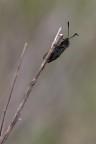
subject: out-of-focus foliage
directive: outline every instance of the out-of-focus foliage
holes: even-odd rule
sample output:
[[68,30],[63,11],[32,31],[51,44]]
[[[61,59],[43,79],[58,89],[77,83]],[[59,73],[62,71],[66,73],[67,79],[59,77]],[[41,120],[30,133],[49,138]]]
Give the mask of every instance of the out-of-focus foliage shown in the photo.
[[22,113],[21,119],[16,126],[12,132],[7,142],[7,143],[30,144],[88,144],[92,144],[96,143],[96,81],[95,77],[96,73],[96,6],[96,0],[47,0],[1,0],[0,3],[0,118],[1,118],[3,109],[4,109],[10,90],[14,73],[15,71],[25,42],[28,42],[28,46],[21,66],[20,71],[15,87],[10,105],[7,114],[4,129],[6,129],[16,110],[28,85],[29,81],[33,78],[41,63],[43,55],[47,52],[60,26],[62,26],[62,32],[66,38],[67,34],[67,21],[70,21],[70,36],[76,32],[80,35],[78,38],[76,37],[70,40],[71,45],[57,60],[49,64],[47,64],[31,94],[29,99]]

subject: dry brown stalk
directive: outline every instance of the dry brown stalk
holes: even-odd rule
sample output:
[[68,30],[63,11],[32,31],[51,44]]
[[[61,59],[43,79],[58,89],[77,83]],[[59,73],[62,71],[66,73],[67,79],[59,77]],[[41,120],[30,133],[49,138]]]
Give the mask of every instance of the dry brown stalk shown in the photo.
[[62,34],[60,35],[61,28],[59,28],[59,29],[52,44],[50,49],[48,53],[45,58],[41,64],[39,69],[35,76],[31,81],[29,84],[27,89],[26,92],[25,92],[21,102],[13,118],[4,134],[1,138],[1,144],[5,144],[4,143],[7,139],[12,130],[19,119],[20,116],[23,108],[27,100],[28,99],[33,87],[36,83],[38,78],[45,66],[47,62],[47,60],[52,52],[53,52],[55,45],[57,45],[63,36]]
[[9,95],[7,103],[5,108],[4,111],[1,123],[0,130],[0,137],[2,134],[3,126],[5,119],[5,118],[8,108],[12,95],[15,84],[18,76],[19,71],[23,57],[27,46],[27,43],[25,43],[22,53],[20,57],[20,60],[16,71],[14,77],[12,85],[10,92],[10,95]]

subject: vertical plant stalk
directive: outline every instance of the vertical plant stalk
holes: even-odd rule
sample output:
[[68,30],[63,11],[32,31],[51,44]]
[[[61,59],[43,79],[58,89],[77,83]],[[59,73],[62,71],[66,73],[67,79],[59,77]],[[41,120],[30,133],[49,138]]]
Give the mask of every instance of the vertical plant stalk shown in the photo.
[[18,76],[19,71],[23,57],[27,46],[27,43],[25,43],[22,53],[20,59],[17,69],[14,76],[13,83],[11,88],[9,97],[5,108],[4,111],[1,123],[0,130],[0,137],[2,134],[3,127],[5,119],[5,118],[8,108],[12,95],[13,91],[16,81],[16,80]]
[[18,121],[21,114],[23,108],[26,102],[29,97],[30,93],[31,93],[32,89],[36,83],[38,78],[45,66],[47,62],[47,60],[53,51],[56,44],[57,45],[59,43],[63,36],[63,34],[60,34],[61,28],[59,28],[59,29],[52,44],[50,49],[48,53],[45,58],[41,64],[39,69],[34,78],[33,78],[29,84],[29,85],[26,91],[23,96],[22,100],[18,108],[17,109],[17,110],[13,118],[4,134],[1,138],[1,143],[0,144],[4,144],[4,143],[7,139],[8,137],[15,125]]

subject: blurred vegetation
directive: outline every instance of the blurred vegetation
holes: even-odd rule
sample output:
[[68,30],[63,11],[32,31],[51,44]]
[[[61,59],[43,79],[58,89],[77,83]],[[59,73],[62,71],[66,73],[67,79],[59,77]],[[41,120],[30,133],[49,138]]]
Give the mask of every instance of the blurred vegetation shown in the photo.
[[0,118],[1,118],[3,109],[4,109],[10,90],[14,73],[15,71],[25,42],[28,42],[28,46],[20,71],[16,84],[13,95],[6,118],[4,129],[6,129],[19,104],[23,94],[26,89],[29,82],[33,77],[41,64],[43,55],[47,52],[60,26],[62,26],[62,32],[66,38],[67,34],[67,21],[70,21],[70,36],[76,32],[79,34],[79,37],[74,39],[70,40],[70,47],[55,61],[49,64],[47,64],[38,81],[24,109],[22,114],[21,119],[16,126],[9,137],[7,143],[38,144],[88,144],[92,144],[96,143],[96,135],[95,137],[96,129],[96,81],[95,77],[96,73],[96,10],[96,0],[47,0],[49,1],[41,0],[1,0],[0,3]]

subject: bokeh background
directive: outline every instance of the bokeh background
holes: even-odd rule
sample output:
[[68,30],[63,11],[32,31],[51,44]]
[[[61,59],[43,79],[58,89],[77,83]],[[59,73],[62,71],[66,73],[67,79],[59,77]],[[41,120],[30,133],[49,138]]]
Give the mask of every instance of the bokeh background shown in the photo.
[[38,69],[42,61],[42,57],[48,50],[60,26],[62,26],[62,32],[66,38],[67,34],[67,21],[70,21],[70,36],[77,32],[79,35],[79,37],[75,37],[70,40],[71,45],[62,55],[58,60],[46,65],[45,69],[40,76],[24,108],[21,116],[21,120],[17,123],[14,129],[8,139],[6,143],[15,144],[75,144],[96,144],[96,0],[0,0],[0,120],[2,117],[3,111],[7,101],[10,91],[12,84],[13,77],[17,67],[23,47],[24,47],[25,42],[28,42],[28,46],[21,66],[19,74],[13,93],[9,108],[7,113],[3,131],[6,129],[15,112],[30,81],[34,76]]

